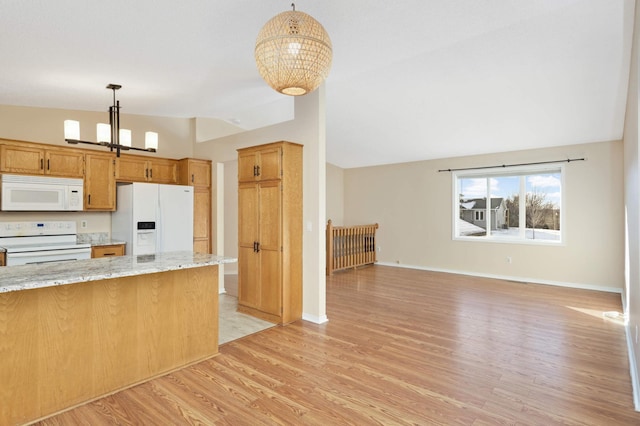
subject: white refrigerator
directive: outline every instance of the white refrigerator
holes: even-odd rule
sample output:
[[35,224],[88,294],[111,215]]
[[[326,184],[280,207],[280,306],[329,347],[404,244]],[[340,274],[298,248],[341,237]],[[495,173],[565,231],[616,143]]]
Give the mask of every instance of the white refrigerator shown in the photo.
[[126,253],[133,255],[143,255],[175,251],[193,251],[193,187],[188,186],[145,183],[117,184],[116,211],[112,212],[111,223],[111,239],[126,242]]

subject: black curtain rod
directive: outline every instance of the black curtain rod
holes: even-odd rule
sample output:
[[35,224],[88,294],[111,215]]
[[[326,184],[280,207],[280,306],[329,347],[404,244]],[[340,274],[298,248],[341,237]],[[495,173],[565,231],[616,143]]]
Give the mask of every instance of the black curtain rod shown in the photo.
[[540,165],[545,164],[561,163],[566,162],[568,163],[578,161],[585,161],[587,158],[578,158],[574,159],[558,160],[553,161],[537,162],[525,163],[502,165],[491,166],[475,167],[466,168],[446,169],[441,169],[437,172],[452,172],[457,171],[476,170],[498,168],[502,168],[520,166]]

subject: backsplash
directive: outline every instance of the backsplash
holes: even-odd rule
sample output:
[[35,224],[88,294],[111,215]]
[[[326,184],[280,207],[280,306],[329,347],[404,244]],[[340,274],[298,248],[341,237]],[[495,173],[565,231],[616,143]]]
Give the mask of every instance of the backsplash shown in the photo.
[[98,234],[105,233],[109,234],[111,230],[111,212],[84,212],[0,212],[0,222],[29,221],[75,221],[78,233]]
[[110,237],[108,232],[97,232],[93,233],[77,233],[77,243],[88,243],[92,244],[109,242]]

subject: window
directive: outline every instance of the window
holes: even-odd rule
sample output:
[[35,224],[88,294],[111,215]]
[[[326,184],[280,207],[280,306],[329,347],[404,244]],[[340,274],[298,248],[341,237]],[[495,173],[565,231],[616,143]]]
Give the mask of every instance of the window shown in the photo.
[[507,167],[495,171],[487,169],[483,171],[476,170],[455,172],[453,176],[454,182],[454,239],[557,244],[562,242],[562,194],[563,166],[559,165]]

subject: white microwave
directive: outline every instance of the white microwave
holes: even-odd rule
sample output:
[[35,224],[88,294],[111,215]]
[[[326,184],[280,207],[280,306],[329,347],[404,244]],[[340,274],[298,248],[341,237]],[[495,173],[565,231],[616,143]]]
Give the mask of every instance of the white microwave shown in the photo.
[[5,211],[83,211],[83,179],[75,178],[63,178],[39,176],[27,176],[2,174],[1,179],[1,203],[0,210]]

